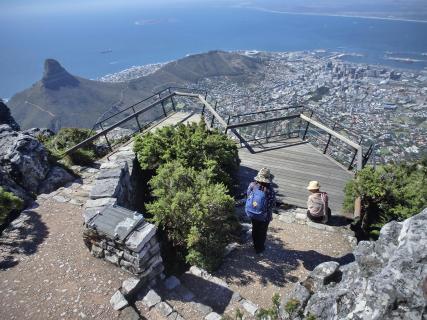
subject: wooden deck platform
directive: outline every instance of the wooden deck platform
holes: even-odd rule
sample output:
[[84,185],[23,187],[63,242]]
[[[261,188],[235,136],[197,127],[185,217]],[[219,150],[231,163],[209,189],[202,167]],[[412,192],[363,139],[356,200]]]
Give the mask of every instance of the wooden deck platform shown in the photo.
[[245,190],[247,186],[253,180],[260,168],[265,167],[269,168],[274,176],[273,184],[277,192],[278,199],[284,202],[284,203],[306,208],[306,203],[309,193],[306,188],[310,180],[316,180],[320,182],[321,190],[328,192],[329,198],[329,204],[333,215],[342,215],[342,206],[344,195],[344,186],[352,177],[352,173],[346,170],[333,160],[323,154],[308,143],[301,143],[287,146],[271,145],[263,145],[268,149],[254,148],[252,154],[245,146],[239,150],[239,154],[241,161],[241,166],[239,174],[242,190]]

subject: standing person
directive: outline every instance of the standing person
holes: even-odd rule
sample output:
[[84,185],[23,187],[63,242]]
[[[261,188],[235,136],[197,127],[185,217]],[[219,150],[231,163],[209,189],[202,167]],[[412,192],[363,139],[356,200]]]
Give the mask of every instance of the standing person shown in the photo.
[[265,244],[268,226],[272,218],[272,212],[276,203],[275,193],[272,187],[272,176],[269,169],[265,168],[262,168],[254,179],[254,181],[249,184],[247,191],[247,198],[245,206],[245,211],[248,217],[251,218],[252,224],[252,236],[254,248],[257,254],[263,252],[265,248]]
[[309,190],[311,194],[309,196],[307,202],[307,217],[311,220],[315,222],[322,223],[327,223],[331,215],[331,211],[328,205],[328,196],[326,192],[320,192],[320,185],[318,181],[310,181],[307,190]]

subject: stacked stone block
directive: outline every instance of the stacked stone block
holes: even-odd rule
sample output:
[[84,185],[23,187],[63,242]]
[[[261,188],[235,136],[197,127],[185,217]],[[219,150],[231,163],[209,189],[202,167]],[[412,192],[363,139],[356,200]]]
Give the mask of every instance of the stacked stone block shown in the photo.
[[109,157],[109,161],[102,164],[98,176],[96,177],[95,184],[90,193],[90,199],[86,203],[83,214],[85,228],[83,237],[86,245],[94,256],[100,258],[104,259],[117,266],[133,274],[137,277],[149,283],[154,281],[164,270],[163,262],[160,253],[160,245],[156,236],[156,227],[152,224],[144,222],[138,226],[122,241],[118,241],[103,233],[95,228],[91,228],[89,222],[106,208],[113,205],[118,205],[128,209],[133,209],[136,191],[132,173],[135,155],[132,151],[132,145],[128,145]]

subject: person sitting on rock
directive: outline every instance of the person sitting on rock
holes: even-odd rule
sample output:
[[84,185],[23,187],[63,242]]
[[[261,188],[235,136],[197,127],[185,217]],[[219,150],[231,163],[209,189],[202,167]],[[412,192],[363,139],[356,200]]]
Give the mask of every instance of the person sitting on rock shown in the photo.
[[309,190],[311,194],[309,196],[307,202],[307,216],[311,221],[319,223],[327,223],[330,218],[331,214],[331,210],[328,206],[328,196],[326,192],[320,192],[320,185],[318,181],[310,181],[307,190]]
[[252,226],[252,236],[255,252],[258,254],[264,251],[268,226],[272,218],[272,213],[276,203],[276,197],[272,185],[272,176],[269,169],[265,168],[262,168],[254,179],[254,181],[249,184],[247,191],[247,198],[245,208],[246,215],[251,218]]

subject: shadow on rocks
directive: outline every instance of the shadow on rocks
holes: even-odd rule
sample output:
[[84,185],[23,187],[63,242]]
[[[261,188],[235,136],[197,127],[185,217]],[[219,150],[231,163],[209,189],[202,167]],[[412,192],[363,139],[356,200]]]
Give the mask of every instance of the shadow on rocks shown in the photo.
[[36,253],[40,245],[49,234],[47,226],[42,222],[40,214],[30,209],[22,212],[20,216],[16,219],[5,229],[0,237],[0,270],[4,270],[15,266],[19,263],[19,259],[16,259],[18,255],[31,255]]

